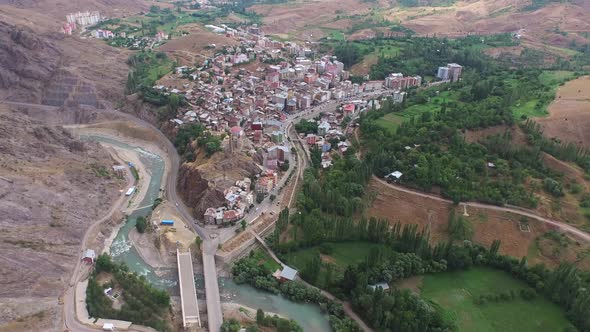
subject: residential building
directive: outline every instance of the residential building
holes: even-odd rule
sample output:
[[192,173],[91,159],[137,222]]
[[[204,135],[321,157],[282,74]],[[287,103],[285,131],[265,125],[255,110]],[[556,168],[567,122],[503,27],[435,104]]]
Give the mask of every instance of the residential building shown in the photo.
[[87,264],[92,264],[95,262],[96,256],[95,251],[91,249],[87,249],[84,253],[83,257],[82,258],[82,262],[86,263]]
[[327,121],[322,121],[318,127],[318,134],[319,136],[323,136],[327,134],[331,127],[329,123]]
[[447,67],[439,67],[437,73],[436,77],[443,81],[448,81],[449,79],[449,68]]
[[448,81],[455,82],[459,80],[462,72],[462,66],[459,65],[455,63],[450,63],[446,65],[448,66],[443,67],[439,67],[437,73],[437,78],[438,78],[443,81]]
[[205,224],[215,224],[216,222],[217,213],[216,209],[212,208],[208,208],[205,213],[204,216],[204,220]]

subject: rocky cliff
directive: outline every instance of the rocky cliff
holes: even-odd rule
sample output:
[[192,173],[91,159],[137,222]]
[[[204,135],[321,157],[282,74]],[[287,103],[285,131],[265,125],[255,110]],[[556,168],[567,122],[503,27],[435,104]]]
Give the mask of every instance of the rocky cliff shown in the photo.
[[199,220],[203,220],[203,214],[208,207],[218,207],[224,204],[224,195],[223,191],[233,185],[237,180],[252,176],[259,173],[261,170],[257,163],[261,163],[259,156],[250,157],[243,153],[231,153],[217,153],[209,159],[202,160],[198,160],[192,163],[183,163],[180,168],[177,189],[188,206],[192,208],[193,215]]
[[[60,127],[50,127],[21,113],[10,110],[0,104],[0,229],[0,298],[0,325],[24,315],[47,309],[56,309],[57,298],[61,295],[71,272],[76,263],[82,237],[89,225],[105,213],[126,183],[114,177],[111,171],[112,159],[98,144],[79,141]],[[55,325],[51,330],[59,329]]]
[[77,37],[65,36],[57,32],[43,32],[38,27],[32,28],[26,25],[13,24],[0,13],[0,99],[54,106],[88,106],[99,108],[111,105],[123,98],[123,89],[126,78],[127,68],[125,61],[128,55],[126,51],[109,47],[102,41],[90,39],[84,40]]

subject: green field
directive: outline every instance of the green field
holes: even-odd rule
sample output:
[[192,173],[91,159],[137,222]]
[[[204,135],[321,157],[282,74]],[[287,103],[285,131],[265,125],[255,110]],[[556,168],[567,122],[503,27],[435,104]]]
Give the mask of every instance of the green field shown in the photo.
[[272,273],[281,268],[280,264],[278,263],[267,254],[267,252],[261,249],[260,249],[253,251],[252,257],[258,262],[258,265],[263,265],[266,269]]
[[[381,244],[356,241],[352,242],[326,243],[332,248],[331,254],[322,256],[324,263],[328,262],[333,265],[335,274],[342,274],[347,266],[363,262],[369,254],[371,248],[377,247]],[[319,246],[315,246],[286,254],[283,258],[290,265],[299,270],[304,269],[307,263],[319,252],[320,248]],[[319,281],[317,286],[324,287],[325,270],[323,267],[318,278]]]
[[[540,117],[548,115],[547,108],[548,105],[537,106],[539,99],[533,99],[525,102],[518,103],[512,108],[516,119],[522,119],[523,116],[530,117]],[[571,71],[544,71],[539,75],[539,79],[542,84],[550,88],[549,93],[553,95],[560,84],[564,83],[574,78],[574,73]],[[518,85],[515,81],[513,85]]]
[[421,296],[437,303],[455,317],[460,331],[476,331],[480,332],[493,331],[512,331],[525,332],[552,331],[559,332],[571,325],[567,320],[564,313],[559,307],[540,296],[533,300],[527,301],[518,296],[513,300],[508,300],[500,302],[488,302],[480,305],[474,304],[474,299],[481,295],[496,294],[513,290],[517,292],[522,289],[527,288],[525,284],[513,278],[505,272],[488,268],[475,268],[465,271],[439,273],[424,276],[421,288]]
[[389,113],[384,116],[376,121],[377,125],[393,133],[401,123],[405,121],[404,117],[400,115],[397,113]]
[[443,91],[438,96],[432,97],[429,102],[422,104],[416,104],[408,107],[401,112],[397,113],[390,113],[377,120],[376,123],[383,128],[388,130],[393,131],[402,123],[422,114],[426,112],[434,112],[439,111],[442,103],[456,101],[458,97],[458,93],[455,91]]

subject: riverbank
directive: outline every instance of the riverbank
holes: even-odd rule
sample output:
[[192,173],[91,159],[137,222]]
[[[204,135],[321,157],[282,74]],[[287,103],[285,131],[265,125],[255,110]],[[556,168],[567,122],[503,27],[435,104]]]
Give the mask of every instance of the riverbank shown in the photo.
[[[171,161],[166,149],[159,144],[159,140],[154,133],[150,133],[148,129],[135,127],[130,123],[122,121],[117,121],[113,122],[104,122],[87,125],[77,125],[65,126],[63,127],[70,130],[77,135],[93,135],[100,136],[121,142],[131,146],[136,146],[150,153],[156,154],[164,160],[165,164],[164,174],[168,174],[171,169]],[[167,178],[163,177],[161,181],[161,187],[165,188],[167,184]],[[151,142],[150,136],[155,136]]]
[[[222,303],[222,308],[224,315],[225,319],[233,318],[243,323],[256,323],[256,315],[258,308],[254,308],[243,305],[239,303],[231,302]],[[273,312],[269,312],[265,311],[265,315],[270,316],[277,316],[284,319],[289,319],[289,318],[279,314]]]
[[133,247],[137,250],[138,254],[144,262],[155,270],[154,272],[157,274],[157,269],[162,268],[176,268],[176,262],[170,259],[155,246],[154,240],[154,234],[148,233],[140,234],[136,229],[132,229],[129,233],[129,239]]

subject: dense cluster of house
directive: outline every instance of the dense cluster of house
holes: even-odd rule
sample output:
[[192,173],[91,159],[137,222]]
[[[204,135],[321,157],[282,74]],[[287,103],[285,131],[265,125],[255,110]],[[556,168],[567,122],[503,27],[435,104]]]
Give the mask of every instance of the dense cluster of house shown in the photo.
[[243,218],[246,211],[250,209],[254,202],[254,197],[251,188],[252,182],[250,178],[243,178],[245,179],[236,181],[235,185],[225,190],[224,195],[225,199],[224,206],[216,208],[208,208],[204,215],[204,221],[208,224],[219,224],[235,222]]
[[[216,52],[197,66],[179,66],[152,88],[163,95],[177,94],[187,101],[171,122],[174,127],[192,123],[200,123],[214,134],[226,133],[226,147],[239,150],[252,149],[265,152],[264,169],[274,175],[264,175],[257,179],[255,185],[256,195],[269,193],[277,183],[276,175],[288,165],[290,147],[285,141],[284,122],[289,114],[298,113],[331,100],[344,101],[341,112],[325,113],[318,124],[318,132],[304,137],[309,145],[315,145],[322,150],[322,167],[330,167],[332,152],[343,153],[348,149],[347,132],[352,128],[342,125],[344,120],[349,120],[367,108],[380,107],[377,101],[366,102],[361,95],[374,91],[389,90],[394,102],[401,103],[407,93],[403,91],[422,84],[421,76],[405,76],[400,73],[392,73],[384,80],[354,83],[349,80],[350,74],[336,56],[319,55],[307,45],[276,41],[262,35],[259,28],[255,25],[247,28],[232,29],[222,26],[207,26],[215,32],[222,33],[238,41],[238,45],[217,47],[214,43],[208,47]],[[206,223],[228,222],[243,217],[243,208],[208,208],[205,218]],[[458,79],[460,72],[450,63],[449,78]],[[253,144],[243,144],[246,140]]]

